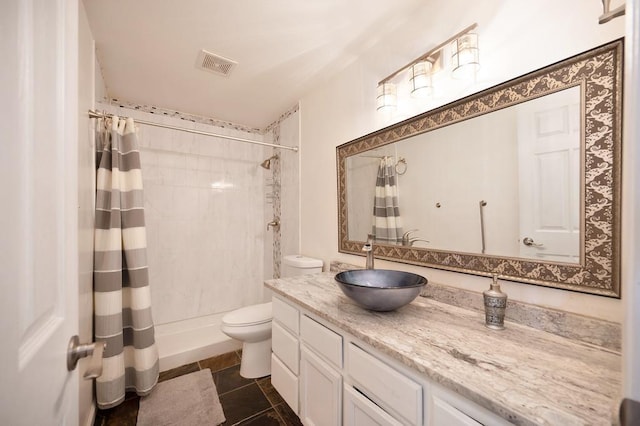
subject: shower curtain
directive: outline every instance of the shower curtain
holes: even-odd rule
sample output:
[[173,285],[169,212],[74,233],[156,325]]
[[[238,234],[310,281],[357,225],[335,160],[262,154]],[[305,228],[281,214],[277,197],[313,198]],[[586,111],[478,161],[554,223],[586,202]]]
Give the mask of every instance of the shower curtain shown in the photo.
[[110,408],[122,402],[126,391],[135,391],[139,395],[147,395],[157,383],[159,367],[151,311],[146,249],[146,237],[141,170],[134,123],[132,119],[123,120],[115,116],[111,119],[98,120],[96,131],[97,161],[97,176],[94,262],[94,332],[96,341],[106,341],[102,375],[96,379],[96,397],[99,408]]
[[393,158],[389,157],[383,157],[380,162],[377,174],[373,212],[373,222],[372,233],[377,241],[392,243],[401,242],[403,231],[398,202],[395,167],[395,162]]

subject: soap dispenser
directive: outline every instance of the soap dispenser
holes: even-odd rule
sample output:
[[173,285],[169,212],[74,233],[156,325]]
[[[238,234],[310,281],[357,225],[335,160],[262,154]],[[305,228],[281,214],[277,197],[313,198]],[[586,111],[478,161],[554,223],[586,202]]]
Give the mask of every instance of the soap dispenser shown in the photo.
[[493,279],[489,290],[483,291],[485,310],[485,323],[486,327],[496,330],[504,330],[504,319],[507,300],[507,295],[501,291],[498,281],[498,274],[493,274]]

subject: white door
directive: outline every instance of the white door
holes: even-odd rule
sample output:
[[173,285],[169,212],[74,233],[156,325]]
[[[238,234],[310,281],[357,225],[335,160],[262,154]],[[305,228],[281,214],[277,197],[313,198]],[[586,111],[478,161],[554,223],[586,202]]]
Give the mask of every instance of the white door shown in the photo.
[[77,246],[77,36],[78,0],[3,0],[0,15],[0,53],[2,57],[0,88],[2,95],[0,172],[2,176],[0,204],[1,248],[0,340],[2,344],[0,355],[0,425],[78,425],[78,376],[66,369],[67,344],[71,336],[77,333],[78,273]]
[[579,263],[580,245],[580,196],[581,192],[580,175],[580,139],[580,87],[576,87],[518,105],[518,126],[520,213],[520,253],[521,257],[564,262]]

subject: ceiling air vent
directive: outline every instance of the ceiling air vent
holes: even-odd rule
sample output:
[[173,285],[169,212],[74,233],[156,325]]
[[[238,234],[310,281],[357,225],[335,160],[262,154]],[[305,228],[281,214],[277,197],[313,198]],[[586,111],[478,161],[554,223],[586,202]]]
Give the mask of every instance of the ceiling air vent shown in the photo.
[[201,69],[210,72],[220,75],[227,76],[231,73],[232,69],[237,65],[237,62],[231,60],[215,54],[208,52],[202,49],[199,53],[196,66]]

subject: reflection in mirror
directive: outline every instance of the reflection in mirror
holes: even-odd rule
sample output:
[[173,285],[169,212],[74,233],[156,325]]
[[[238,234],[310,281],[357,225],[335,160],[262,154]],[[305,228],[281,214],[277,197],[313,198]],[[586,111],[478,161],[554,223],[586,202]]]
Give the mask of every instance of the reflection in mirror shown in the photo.
[[[395,261],[485,276],[497,274],[503,279],[615,297],[619,297],[620,279],[620,178],[622,114],[622,40],[618,40],[338,146],[337,155],[339,225],[339,252],[359,255],[367,234],[376,233],[375,257]],[[389,194],[382,191],[377,174],[383,160],[393,175],[387,178],[395,187]],[[380,202],[395,199],[397,203],[388,208]]]
[[[348,187],[348,227],[350,240],[365,240],[372,229],[377,241],[442,250],[577,263],[580,259],[580,148],[581,144],[580,119],[581,86],[575,86],[564,90],[412,137],[349,157],[346,168]],[[381,222],[373,203],[381,204],[380,189],[376,190],[380,166],[387,158],[395,165],[402,157],[411,167],[390,168],[396,188],[399,216],[403,229],[395,242],[375,222]],[[401,234],[411,231],[403,240]]]

